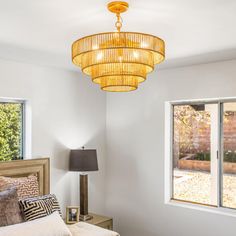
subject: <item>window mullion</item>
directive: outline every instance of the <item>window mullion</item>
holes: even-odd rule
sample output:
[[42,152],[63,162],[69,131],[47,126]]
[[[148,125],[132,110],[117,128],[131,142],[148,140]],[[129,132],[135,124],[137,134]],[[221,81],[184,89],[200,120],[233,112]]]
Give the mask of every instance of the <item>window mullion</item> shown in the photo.
[[223,137],[223,103],[221,102],[218,103],[219,115],[219,124],[218,141],[218,207],[221,207],[222,205],[222,199],[223,177],[222,173],[223,173]]
[[218,150],[219,124],[219,108],[218,104],[213,104],[209,106],[208,105],[207,109],[210,114],[210,120],[211,124],[210,133],[210,168],[211,182],[210,197],[210,201],[212,205],[218,205],[218,194],[219,190],[218,178],[219,174],[218,163]]

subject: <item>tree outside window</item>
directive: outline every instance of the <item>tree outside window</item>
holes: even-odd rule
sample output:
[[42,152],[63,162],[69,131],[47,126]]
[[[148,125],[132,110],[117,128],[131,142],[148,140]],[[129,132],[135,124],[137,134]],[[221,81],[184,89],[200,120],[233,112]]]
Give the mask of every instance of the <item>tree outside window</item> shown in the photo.
[[23,109],[24,103],[2,102],[0,102],[0,161],[5,161],[21,159],[23,158]]

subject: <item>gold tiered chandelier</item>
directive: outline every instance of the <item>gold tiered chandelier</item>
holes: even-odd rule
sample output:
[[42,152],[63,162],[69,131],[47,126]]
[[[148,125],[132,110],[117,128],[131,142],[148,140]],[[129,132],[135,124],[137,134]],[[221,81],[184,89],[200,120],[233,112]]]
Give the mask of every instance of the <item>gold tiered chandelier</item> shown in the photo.
[[120,14],[128,10],[129,5],[125,2],[116,1],[108,4],[108,10],[116,14],[117,20],[115,24],[116,28],[116,32],[108,32],[96,34],[84,37],[76,41],[72,45],[72,59],[73,63],[81,68],[82,72],[90,76],[95,83],[100,84],[102,90],[113,92],[125,92],[135,90],[138,88],[138,84],[146,80],[147,74],[153,71],[154,65],[163,62],[165,55],[165,44],[163,40],[155,36],[147,34],[132,32],[121,32],[120,30],[122,26],[122,20]]

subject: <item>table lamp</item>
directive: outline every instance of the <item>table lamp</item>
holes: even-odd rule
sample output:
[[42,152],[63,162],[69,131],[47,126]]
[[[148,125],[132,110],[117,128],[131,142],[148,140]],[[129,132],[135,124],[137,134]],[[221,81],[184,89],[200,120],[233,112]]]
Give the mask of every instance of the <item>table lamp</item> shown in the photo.
[[69,169],[71,171],[81,172],[80,175],[80,215],[79,219],[82,221],[86,221],[92,219],[92,216],[88,215],[88,176],[87,172],[92,171],[96,171],[98,170],[98,166],[96,150],[92,149],[86,149],[82,148],[84,149],[75,150],[71,150],[70,154]]

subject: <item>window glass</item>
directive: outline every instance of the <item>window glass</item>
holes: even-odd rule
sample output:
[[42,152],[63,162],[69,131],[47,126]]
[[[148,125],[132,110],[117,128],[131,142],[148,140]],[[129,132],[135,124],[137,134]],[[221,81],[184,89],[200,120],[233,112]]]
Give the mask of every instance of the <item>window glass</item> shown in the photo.
[[195,105],[177,105],[173,106],[173,176],[172,198],[179,200],[203,204],[216,205],[217,203],[217,155],[217,134],[218,104],[199,104]]
[[0,161],[6,161],[11,160],[22,159],[23,157],[23,103],[0,102]]
[[223,169],[222,167],[223,172],[222,183],[223,181],[222,192],[222,203],[223,207],[236,208],[236,104],[235,102],[233,103],[224,103],[223,106]]

